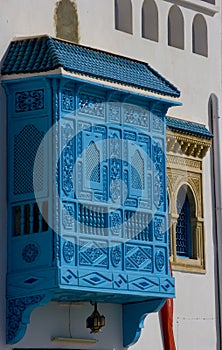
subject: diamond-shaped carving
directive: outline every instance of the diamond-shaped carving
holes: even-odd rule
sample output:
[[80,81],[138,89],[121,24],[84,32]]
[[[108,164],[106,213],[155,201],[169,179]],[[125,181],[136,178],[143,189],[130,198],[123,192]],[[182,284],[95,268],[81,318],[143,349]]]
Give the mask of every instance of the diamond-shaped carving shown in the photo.
[[119,274],[116,278],[114,282],[115,286],[119,288],[122,288],[126,285],[127,281],[127,277],[122,275],[123,274]]
[[98,273],[94,273],[92,274],[91,274],[83,278],[84,280],[85,281],[94,286],[97,286],[106,282],[108,282],[106,281],[109,279],[104,276]]
[[62,277],[62,281],[64,284],[64,281],[69,284],[73,284],[74,282],[75,280],[76,282],[77,277],[75,273],[70,269],[68,269],[63,273]]
[[128,269],[141,269],[151,271],[153,262],[152,261],[152,251],[150,247],[135,247],[134,245],[133,249],[129,249],[129,247],[127,247],[127,252],[128,252],[127,256],[126,265]]
[[80,252],[80,256],[79,261],[80,259],[80,265],[101,266],[106,267],[108,263],[108,259],[107,246],[105,242],[91,242],[83,240],[81,240],[80,245],[81,243]]
[[161,282],[161,287],[162,291],[170,293],[170,292],[174,292],[174,281],[173,279],[165,278],[167,279],[162,279]]
[[23,282],[27,284],[32,284],[38,281],[40,279],[33,277],[31,277],[27,279]]
[[153,281],[149,279],[143,278],[142,278],[135,280],[133,283],[134,285],[142,290],[146,290],[151,288],[154,287],[158,286],[158,283],[156,283]]

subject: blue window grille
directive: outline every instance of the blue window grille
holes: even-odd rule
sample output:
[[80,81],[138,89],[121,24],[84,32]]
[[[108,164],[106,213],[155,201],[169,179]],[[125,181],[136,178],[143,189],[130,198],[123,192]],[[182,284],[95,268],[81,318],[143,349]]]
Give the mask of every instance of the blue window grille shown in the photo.
[[177,211],[179,215],[177,222],[176,229],[176,248],[177,256],[181,257],[190,258],[191,256],[191,217],[190,202],[187,194],[185,194],[183,187],[179,192],[177,200]]
[[132,170],[131,175],[131,179],[132,187],[136,189],[140,189],[140,190],[144,189],[144,161],[139,151],[135,151],[131,159]]
[[92,140],[89,145],[86,151],[86,176],[88,180],[94,181],[99,183],[100,181],[100,153],[96,146],[94,142]]

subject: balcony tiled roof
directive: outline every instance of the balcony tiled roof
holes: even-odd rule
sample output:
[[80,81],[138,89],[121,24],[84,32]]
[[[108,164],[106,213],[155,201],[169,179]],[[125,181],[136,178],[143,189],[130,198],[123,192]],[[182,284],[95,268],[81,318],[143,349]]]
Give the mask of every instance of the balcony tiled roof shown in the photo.
[[110,82],[114,82],[125,86],[134,87],[147,91],[156,93],[167,96],[176,97],[180,96],[179,90],[171,83],[163,77],[146,63],[134,60],[121,56],[57,39],[47,36],[18,39],[11,42],[2,66],[2,75],[8,75],[26,73],[37,73],[50,71],[60,67],[69,72],[76,73]]
[[177,118],[171,117],[167,117],[167,122],[166,120],[167,126],[168,128],[174,131],[177,131],[181,133],[188,134],[201,137],[207,138],[209,139],[213,137],[213,136],[209,130],[202,124],[197,123],[183,120]]

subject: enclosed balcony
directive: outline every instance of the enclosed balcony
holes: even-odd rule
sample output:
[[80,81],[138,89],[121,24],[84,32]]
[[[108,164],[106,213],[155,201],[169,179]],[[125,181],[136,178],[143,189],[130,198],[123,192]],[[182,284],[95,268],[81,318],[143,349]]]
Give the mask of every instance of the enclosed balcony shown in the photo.
[[179,104],[175,100],[179,95],[178,89],[145,63],[48,37],[19,39],[12,42],[6,54],[2,69],[3,81],[8,103],[8,268],[7,291],[7,343],[14,343],[23,337],[32,309],[50,301],[67,302],[85,301],[115,303],[122,303],[123,317],[123,346],[131,345],[138,339],[143,320],[148,313],[159,310],[167,298],[174,297],[174,281],[169,270],[169,260],[166,177],[166,126],[165,116],[168,108]]

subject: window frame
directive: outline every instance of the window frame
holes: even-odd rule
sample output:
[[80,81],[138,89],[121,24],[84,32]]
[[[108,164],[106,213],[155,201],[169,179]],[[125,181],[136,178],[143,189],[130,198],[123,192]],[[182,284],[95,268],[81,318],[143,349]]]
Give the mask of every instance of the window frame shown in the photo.
[[[170,259],[173,270],[197,273],[206,273],[205,235],[204,228],[203,192],[203,182],[202,161],[212,141],[197,137],[199,136],[186,135],[167,130],[167,166],[168,188],[168,209],[169,215],[168,217],[169,225]],[[176,227],[179,216],[177,212],[177,199],[178,191],[183,186],[187,186],[192,193],[194,201],[193,205],[195,206],[195,216],[191,220],[191,243],[192,255],[190,258],[178,256],[176,249]],[[197,153],[198,156],[193,153],[190,153],[190,147],[197,151],[205,148],[203,153]]]

